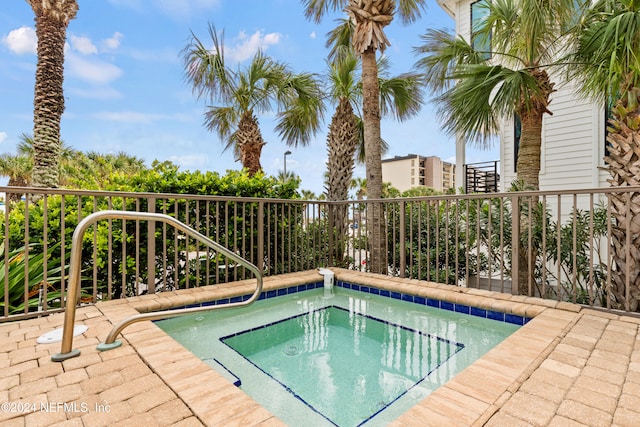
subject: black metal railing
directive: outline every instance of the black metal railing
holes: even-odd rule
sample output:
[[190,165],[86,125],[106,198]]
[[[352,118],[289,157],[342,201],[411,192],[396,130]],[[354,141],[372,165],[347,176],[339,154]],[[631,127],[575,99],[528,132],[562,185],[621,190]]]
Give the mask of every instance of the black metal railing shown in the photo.
[[476,193],[492,193],[500,191],[499,185],[500,181],[499,168],[499,161],[492,161],[490,162],[484,162],[468,164],[464,164],[464,189],[467,194]]

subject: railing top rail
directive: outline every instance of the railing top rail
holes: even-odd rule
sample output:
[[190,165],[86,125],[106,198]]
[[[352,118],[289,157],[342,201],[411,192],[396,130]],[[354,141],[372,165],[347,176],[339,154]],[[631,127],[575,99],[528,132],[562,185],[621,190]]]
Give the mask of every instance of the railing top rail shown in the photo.
[[465,163],[464,166],[470,166],[483,165],[487,165],[496,164],[500,162],[499,160],[495,160],[493,161],[478,162],[472,163]]
[[542,196],[593,194],[606,194],[630,192],[640,192],[640,186],[618,187],[602,187],[567,190],[557,190],[505,192],[464,194],[453,194],[396,198],[369,199],[336,201],[292,199],[281,199],[246,197],[205,195],[162,193],[144,193],[92,190],[58,189],[49,189],[26,187],[5,187],[0,187],[0,192],[85,196],[108,197],[122,197],[142,199],[146,198],[218,201],[250,202],[301,204],[320,204],[325,205],[351,203],[370,203],[391,202],[396,203],[400,201],[440,200],[502,198]]
[[293,203],[300,203],[323,202],[318,200],[286,199],[232,196],[205,195],[191,194],[169,193],[135,192],[95,190],[66,189],[52,188],[18,187],[16,186],[0,186],[0,192],[5,193],[17,193],[40,194],[105,197],[119,197],[143,199],[148,198],[171,199],[199,200],[218,201],[251,202],[261,202],[276,203],[280,202]]

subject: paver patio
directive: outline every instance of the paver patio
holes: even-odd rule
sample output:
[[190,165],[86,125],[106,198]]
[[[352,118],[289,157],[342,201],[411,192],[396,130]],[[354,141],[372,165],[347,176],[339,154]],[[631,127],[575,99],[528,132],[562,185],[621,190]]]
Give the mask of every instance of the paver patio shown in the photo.
[[[255,284],[249,281],[106,302],[78,309],[76,322],[90,327],[83,335],[74,338],[73,349],[81,349],[81,355],[60,363],[50,361],[51,355],[60,351],[60,344],[37,344],[39,336],[63,325],[63,314],[0,324],[0,426],[201,426],[279,426],[283,423],[149,321],[134,324],[122,332],[123,347],[104,352],[96,351],[96,345],[104,339],[115,323],[137,312],[207,301],[230,295],[251,293]],[[629,315],[594,310],[571,304],[418,281],[334,269],[336,278],[386,289],[533,317],[530,322],[392,423],[393,427],[416,426],[640,426],[640,318]],[[314,271],[265,278],[265,290],[319,281],[323,278]]]

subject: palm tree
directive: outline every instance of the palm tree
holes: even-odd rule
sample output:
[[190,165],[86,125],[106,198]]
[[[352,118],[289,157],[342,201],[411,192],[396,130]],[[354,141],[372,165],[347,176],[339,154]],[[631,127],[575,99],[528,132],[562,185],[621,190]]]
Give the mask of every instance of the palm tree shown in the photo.
[[564,32],[574,19],[573,0],[546,1],[542,0],[497,0],[484,2],[486,16],[473,27],[474,44],[442,30],[428,30],[422,37],[423,43],[415,51],[422,56],[415,65],[424,71],[426,84],[439,96],[435,99],[446,130],[484,148],[498,132],[501,119],[517,117],[521,123],[521,132],[516,169],[518,178],[530,189],[538,190],[543,116],[552,113],[548,108],[554,87],[547,70],[551,66],[559,66],[557,57]]
[[[389,24],[397,13],[403,23],[411,23],[420,17],[421,10],[426,7],[426,0],[302,0],[306,17],[319,23],[324,14],[331,11],[346,10],[349,17],[355,24],[352,41],[354,51],[361,56],[362,64],[363,115],[366,164],[366,174],[369,185],[369,195],[371,199],[380,199],[382,195],[382,183],[380,113],[380,96],[376,55],[378,50],[382,52],[390,45],[383,28]],[[381,204],[373,204],[368,217],[371,249],[371,268],[373,272],[386,274],[387,270],[385,257],[386,249],[384,222]]]
[[[24,155],[13,155],[5,153],[5,154],[0,155],[0,176],[4,176],[9,177],[8,186],[26,187],[30,183],[32,167],[33,167],[32,159]],[[7,196],[7,202],[15,202],[20,200],[24,193],[9,193]]]
[[[360,62],[350,49],[346,48],[342,54],[335,57],[334,62],[330,64],[329,81],[330,98],[337,106],[330,125],[327,140],[328,149],[327,196],[328,201],[347,201],[357,152],[363,153],[363,122],[361,116],[356,113],[361,96],[362,83],[354,77]],[[381,100],[381,111],[385,114],[393,114],[400,120],[410,117],[418,112],[422,102],[422,91],[418,76],[409,74],[393,77],[388,76],[389,62],[383,56],[378,63]],[[329,214],[335,231],[337,240],[341,241],[348,231],[347,204],[335,204],[330,206]],[[337,244],[334,260],[339,263],[342,257],[341,246]]]
[[221,106],[210,106],[205,114],[205,124],[209,130],[216,132],[225,145],[225,149],[233,148],[236,157],[248,171],[251,176],[262,170],[260,159],[262,148],[266,142],[263,139],[256,114],[274,112],[278,113],[276,130],[289,146],[306,145],[318,129],[322,121],[324,109],[320,90],[315,77],[309,73],[295,74],[284,64],[278,62],[258,51],[245,69],[232,70],[225,62],[223,42],[224,33],[219,37],[214,27],[210,25],[209,31],[213,44],[213,50],[208,49],[193,33],[189,43],[182,52],[187,78],[198,98],[205,96],[211,100],[220,102]]
[[35,14],[38,59],[36,71],[34,102],[34,162],[32,174],[32,184],[37,187],[57,187],[59,183],[58,166],[60,151],[60,123],[62,114],[64,110],[63,79],[64,48],[66,36],[66,30],[70,20],[75,18],[78,8],[77,0],[27,0],[31,6]]
[[[428,30],[422,38],[424,43],[415,49],[422,56],[415,65],[425,71],[425,83],[438,95],[436,99],[440,115],[444,118],[444,127],[449,133],[458,135],[481,146],[488,146],[491,137],[497,134],[501,120],[505,118],[518,119],[522,125],[516,167],[518,180],[525,189],[539,189],[539,180],[543,116],[552,112],[548,109],[554,86],[547,71],[550,66],[561,66],[557,60],[564,31],[575,21],[573,0],[548,1],[544,0],[497,0],[485,2],[486,16],[473,27],[474,44],[441,30]],[[528,274],[530,261],[526,242],[521,241],[518,250],[518,263],[517,280],[521,294],[529,294],[529,283],[535,283],[534,273]],[[525,219],[519,223],[523,236],[528,225]]]
[[[613,100],[607,135],[608,151],[605,162],[611,175],[610,185],[617,188],[640,185],[638,166],[640,159],[640,57],[640,4],[633,1],[599,0],[587,11],[578,32],[568,77],[582,81],[581,88],[584,94],[606,106]],[[609,293],[609,300],[613,308],[623,308],[628,311],[640,311],[640,192],[621,192],[610,194],[612,216],[616,219],[612,225],[612,251],[613,259],[612,286]]]
[[65,185],[75,187],[98,189],[104,189],[112,178],[113,174],[119,174],[127,176],[134,175],[146,169],[146,166],[143,159],[133,156],[121,151],[114,154],[105,154],[92,151],[85,153],[77,153],[69,156],[69,160],[62,162],[63,168],[61,178]]

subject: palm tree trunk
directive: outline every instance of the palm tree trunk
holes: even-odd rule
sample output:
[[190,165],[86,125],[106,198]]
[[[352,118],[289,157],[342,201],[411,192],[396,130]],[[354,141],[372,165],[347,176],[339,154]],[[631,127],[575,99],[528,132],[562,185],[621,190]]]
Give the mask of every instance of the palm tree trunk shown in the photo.
[[60,121],[64,108],[63,81],[64,47],[67,27],[70,19],[74,18],[78,7],[76,1],[64,1],[44,2],[36,0],[29,0],[35,14],[38,59],[36,72],[34,102],[34,126],[33,130],[34,164],[32,175],[32,184],[37,187],[57,187],[59,183]]
[[[523,190],[539,190],[539,177],[541,160],[542,124],[543,112],[537,111],[521,112],[522,129],[516,169],[518,178],[524,185]],[[538,254],[535,248],[529,248],[527,234],[530,226],[531,216],[522,214],[529,208],[529,203],[521,202],[520,210],[521,216],[519,232],[520,239],[517,253],[519,265],[517,274],[519,295],[531,295],[535,286],[535,275],[533,267]],[[531,206],[535,204],[537,200],[530,200]]]
[[[380,100],[376,52],[374,48],[369,47],[362,54],[363,113],[367,191],[369,199],[380,199],[382,195],[381,139],[380,124]],[[382,203],[370,203],[367,209],[367,225],[370,253],[370,269],[373,273],[387,274],[386,257],[386,239],[383,207]]]
[[[344,202],[348,199],[348,191],[352,178],[355,160],[354,156],[358,141],[358,132],[356,119],[349,98],[341,98],[330,125],[328,137],[328,146],[329,152],[327,166],[328,170],[327,201],[335,201]],[[345,257],[345,240],[347,233],[347,210],[349,206],[345,203],[333,204],[329,206],[329,223],[333,225],[334,235],[333,265],[340,267],[348,267]]]
[[238,130],[236,135],[237,139],[236,146],[238,147],[240,160],[243,166],[248,172],[251,177],[262,170],[260,160],[262,147],[265,145],[260,131],[257,118],[250,112],[244,112],[238,125]]
[[[524,190],[539,190],[539,177],[541,161],[542,131],[543,117],[545,113],[552,114],[548,109],[550,95],[554,92],[554,84],[550,80],[546,71],[532,68],[531,73],[537,81],[541,92],[537,97],[531,94],[529,102],[522,101],[519,107],[518,112],[521,122],[521,136],[516,167],[517,177],[524,185]],[[529,248],[527,234],[533,219],[530,215],[523,215],[523,209],[528,209],[529,203],[522,204],[520,211],[522,216],[519,232],[520,239],[518,248],[519,270],[517,274],[520,295],[531,295],[536,284],[535,279],[535,264],[538,254],[536,248]],[[532,207],[537,203],[537,198],[532,198],[530,202]]]
[[[611,226],[612,234],[612,257],[611,286],[609,293],[609,300],[613,308],[636,312],[640,310],[640,194],[636,192],[611,193],[611,209],[614,220]],[[614,110],[614,118],[610,121],[611,129],[607,139],[609,146],[609,152],[605,160],[611,175],[609,182],[612,187],[640,186],[640,178],[637,166],[640,162],[640,88],[632,88],[620,98]]]

